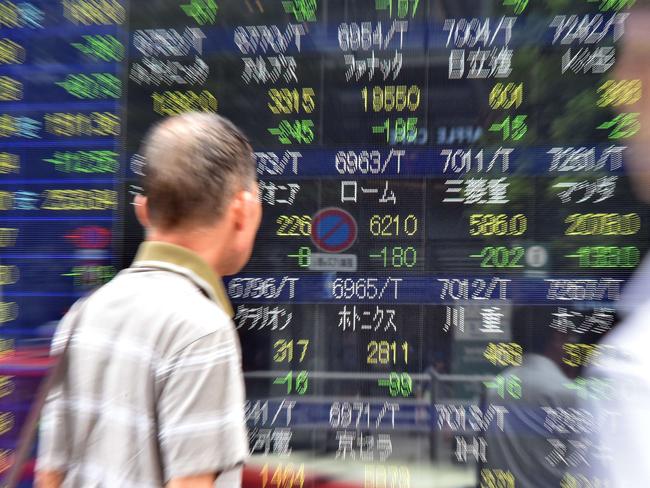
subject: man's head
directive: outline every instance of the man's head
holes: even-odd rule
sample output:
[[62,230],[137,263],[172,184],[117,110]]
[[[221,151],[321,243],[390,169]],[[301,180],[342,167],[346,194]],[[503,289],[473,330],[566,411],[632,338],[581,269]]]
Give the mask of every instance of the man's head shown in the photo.
[[147,230],[147,239],[165,241],[184,246],[196,251],[209,261],[222,276],[239,272],[249,259],[261,217],[261,205],[259,201],[255,163],[251,146],[241,131],[228,120],[215,114],[199,113],[188,113],[163,120],[152,128],[144,140],[141,152],[145,159],[143,181],[144,195],[136,198],[136,212],[139,220]]
[[571,341],[571,334],[563,333],[554,328],[549,325],[549,317],[543,314],[532,312],[528,309],[514,309],[512,320],[512,329],[513,341],[521,345],[523,351],[527,354],[535,354],[544,356],[551,360],[561,367],[563,363],[564,349],[564,344]]

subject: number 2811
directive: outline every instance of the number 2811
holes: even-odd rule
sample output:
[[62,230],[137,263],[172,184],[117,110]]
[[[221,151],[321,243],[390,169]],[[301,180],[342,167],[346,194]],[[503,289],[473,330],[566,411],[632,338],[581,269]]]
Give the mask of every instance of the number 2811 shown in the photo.
[[397,364],[401,355],[403,358],[404,364],[408,364],[408,358],[409,346],[408,342],[404,342],[400,345],[395,341],[370,341],[367,348],[368,352],[367,360],[367,364],[383,364],[381,365]]

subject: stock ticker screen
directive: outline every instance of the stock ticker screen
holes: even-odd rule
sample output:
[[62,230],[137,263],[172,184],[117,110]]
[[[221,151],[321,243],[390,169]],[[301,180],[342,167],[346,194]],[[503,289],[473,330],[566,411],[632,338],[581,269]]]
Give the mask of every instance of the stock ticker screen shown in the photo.
[[[491,463],[488,427],[502,429],[507,406],[524,400],[525,377],[517,372],[527,352],[545,353],[544,341],[563,338],[558,366],[567,380],[557,386],[580,397],[593,392],[583,369],[599,354],[598,340],[616,324],[616,304],[624,285],[645,254],[648,241],[648,210],[636,200],[626,175],[627,141],[640,130],[639,114],[629,108],[641,98],[642,80],[612,78],[633,0],[341,0],[0,0],[0,312],[2,357],[47,344],[57,321],[84,291],[106,282],[131,261],[143,234],[131,210],[143,163],[137,152],[146,129],[164,117],[190,111],[218,112],[243,128],[254,146],[264,215],[252,259],[240,275],[225,279],[242,345],[253,485],[260,488],[301,488],[321,479],[340,479],[363,488],[519,487],[516,471],[505,463]],[[5,468],[29,404],[34,379],[8,366],[0,378],[0,462]],[[602,486],[568,472],[555,487]],[[549,461],[558,444],[548,443]]]

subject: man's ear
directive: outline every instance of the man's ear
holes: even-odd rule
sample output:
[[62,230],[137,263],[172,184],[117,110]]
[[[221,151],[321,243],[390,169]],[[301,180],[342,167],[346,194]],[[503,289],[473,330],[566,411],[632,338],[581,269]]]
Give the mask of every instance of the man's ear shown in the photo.
[[145,229],[150,227],[150,222],[148,208],[148,204],[147,197],[141,194],[137,194],[134,199],[133,205],[134,205],[136,217],[140,223]]
[[230,211],[232,212],[234,225],[238,231],[245,228],[248,217],[249,205],[253,197],[250,191],[244,190],[240,190],[235,194],[230,207]]

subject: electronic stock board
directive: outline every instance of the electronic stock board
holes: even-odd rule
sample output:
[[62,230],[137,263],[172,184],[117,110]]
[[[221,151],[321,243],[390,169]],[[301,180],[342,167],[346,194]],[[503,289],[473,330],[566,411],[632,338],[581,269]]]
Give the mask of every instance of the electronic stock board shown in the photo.
[[[257,487],[302,487],[319,468],[330,474],[345,465],[351,480],[367,487],[471,486],[478,475],[483,486],[517,486],[506,468],[476,470],[489,448],[476,430],[451,420],[451,414],[468,413],[487,393],[516,401],[522,389],[517,377],[499,374],[505,367],[517,367],[527,346],[545,329],[565,334],[566,388],[589,393],[582,371],[598,350],[597,339],[615,324],[615,306],[624,284],[645,253],[648,240],[648,211],[635,198],[625,174],[628,142],[639,130],[638,114],[631,107],[642,96],[642,80],[611,78],[633,1],[421,0],[37,0],[0,2],[0,314],[3,355],[49,337],[53,324],[85,290],[100,285],[129,263],[142,236],[130,206],[143,165],[137,149],[146,130],[161,118],[188,111],[217,111],[243,128],[254,146],[264,215],[253,257],[241,275],[225,279],[240,334],[249,400],[246,408]],[[6,461],[26,407],[14,377],[1,376],[0,444]],[[427,483],[419,484],[414,466],[427,467]],[[440,474],[460,480],[457,485],[436,481]]]

